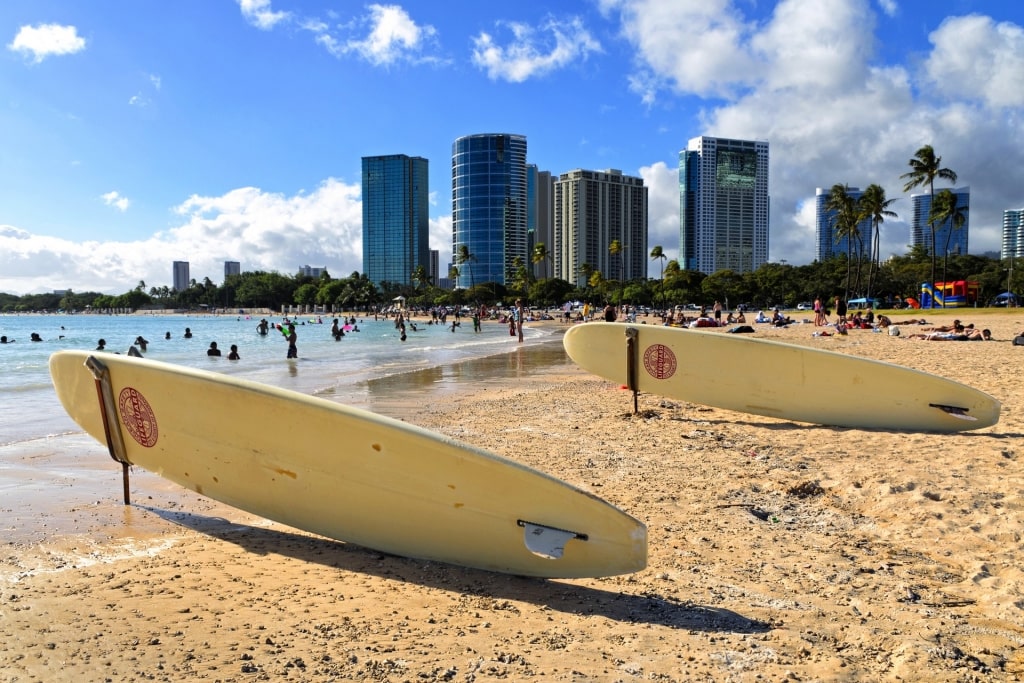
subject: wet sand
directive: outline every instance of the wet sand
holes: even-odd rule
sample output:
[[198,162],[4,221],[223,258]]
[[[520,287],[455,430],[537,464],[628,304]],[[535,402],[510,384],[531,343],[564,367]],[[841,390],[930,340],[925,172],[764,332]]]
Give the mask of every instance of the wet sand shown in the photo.
[[1018,377],[1024,350],[1007,341],[1024,328],[1024,314],[958,316],[994,331],[995,343],[926,342],[855,330],[845,337],[812,338],[813,325],[758,330],[757,336],[887,360],[964,381],[1003,401],[1002,420],[992,428],[952,435],[880,432],[804,425],[641,395],[634,415],[631,394],[566,363],[556,347],[528,348],[477,366],[384,380],[371,392],[371,408],[513,458],[599,495],[648,523],[649,568],[632,575],[589,580],[537,581],[394,557],[283,527],[209,501],[139,470],[132,475],[134,506],[120,505],[120,470],[100,445],[81,435],[0,455],[0,463],[48,472],[49,498],[35,510],[1,504],[5,544],[0,558],[0,680],[295,680],[462,681],[543,679],[564,681],[849,680],[1003,681],[1024,679],[1024,525],[1022,385]]

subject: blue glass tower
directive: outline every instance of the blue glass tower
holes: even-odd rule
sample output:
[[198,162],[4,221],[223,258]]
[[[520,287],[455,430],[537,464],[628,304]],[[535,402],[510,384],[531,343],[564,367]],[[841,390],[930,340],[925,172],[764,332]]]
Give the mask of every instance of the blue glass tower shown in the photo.
[[[957,205],[964,214],[966,220],[960,229],[954,229],[950,220],[936,223],[934,227],[936,256],[941,257],[945,255],[968,254],[970,212],[969,214],[970,192],[969,187],[951,189],[957,200]],[[932,227],[929,222],[932,198],[930,194],[911,194],[912,211],[911,230],[911,245],[923,247],[929,255],[932,250]]]
[[[831,188],[816,188],[815,203],[815,260],[822,261],[851,252],[855,258],[858,254],[858,248],[855,240],[851,246],[851,239],[835,239],[835,226],[838,213],[835,209],[830,210],[826,208]],[[863,255],[870,260],[872,256],[872,244],[873,224],[871,218],[865,218],[857,226],[864,249]],[[855,187],[847,187],[847,194],[855,201],[859,201],[864,192]]]
[[[487,282],[506,284],[514,272],[513,259],[520,257],[525,265],[530,265],[528,246],[527,145],[525,136],[510,134],[478,134],[458,138],[452,146],[452,184],[453,262],[459,270],[457,286],[464,288]],[[460,263],[460,255],[467,251],[471,258],[467,263]]]
[[428,159],[403,155],[362,157],[363,249],[363,273],[378,286],[383,282],[412,284],[412,273],[419,266],[430,268]]

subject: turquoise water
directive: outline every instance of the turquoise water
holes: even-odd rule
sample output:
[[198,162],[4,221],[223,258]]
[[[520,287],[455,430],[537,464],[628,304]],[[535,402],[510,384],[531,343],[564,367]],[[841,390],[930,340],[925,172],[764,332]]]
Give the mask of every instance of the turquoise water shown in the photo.
[[[358,331],[349,332],[338,342],[330,334],[332,317],[296,316],[299,360],[286,360],[287,343],[281,334],[272,329],[269,335],[260,336],[256,329],[259,317],[224,315],[112,315],[0,315],[0,333],[15,343],[0,344],[0,395],[4,404],[0,412],[0,446],[81,431],[64,412],[51,385],[47,365],[50,354],[63,349],[93,350],[100,338],[105,339],[107,352],[126,353],[138,335],[149,341],[146,358],[220,372],[361,407],[368,407],[368,382],[513,351],[519,346],[501,323],[485,322],[480,333],[474,333],[470,319],[451,332],[451,327],[417,322],[418,332],[407,328],[407,340],[402,343],[392,321],[363,316],[357,318]],[[553,331],[528,327],[524,332],[528,343],[541,341]],[[216,341],[224,355],[217,359],[205,355],[211,341]],[[230,345],[237,344],[241,360],[229,362],[226,357]],[[283,317],[266,316],[271,323],[281,323]],[[44,341],[29,341],[33,331]],[[192,338],[184,338],[186,327],[191,329]]]

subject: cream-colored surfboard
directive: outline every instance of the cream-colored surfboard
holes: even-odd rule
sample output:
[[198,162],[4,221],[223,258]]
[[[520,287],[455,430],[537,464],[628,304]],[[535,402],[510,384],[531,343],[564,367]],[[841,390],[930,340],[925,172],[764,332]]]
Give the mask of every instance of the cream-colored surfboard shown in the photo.
[[635,390],[735,411],[809,423],[869,429],[952,432],[988,427],[999,421],[1000,403],[988,394],[951,380],[893,364],[833,352],[726,334],[657,326],[610,323],[587,323],[574,326],[564,335],[564,347],[571,358],[584,369]]
[[257,515],[321,535],[397,555],[518,575],[542,577],[596,577],[634,572],[646,566],[646,528],[641,522],[597,497],[536,470],[408,424],[326,400],[210,372],[115,354],[63,351],[50,356],[50,372],[61,403],[75,421],[110,450],[115,460],[137,465],[206,496]]

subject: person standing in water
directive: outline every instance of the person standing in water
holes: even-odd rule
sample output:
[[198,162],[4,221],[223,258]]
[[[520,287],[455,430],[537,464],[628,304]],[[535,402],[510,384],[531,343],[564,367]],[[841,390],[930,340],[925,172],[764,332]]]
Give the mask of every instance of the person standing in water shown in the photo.
[[291,359],[297,359],[297,336],[294,322],[290,322],[286,325],[279,328],[282,333],[288,342],[288,349],[286,358]]

